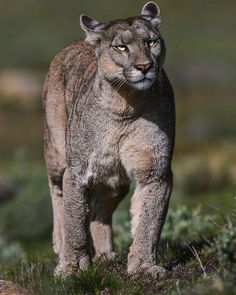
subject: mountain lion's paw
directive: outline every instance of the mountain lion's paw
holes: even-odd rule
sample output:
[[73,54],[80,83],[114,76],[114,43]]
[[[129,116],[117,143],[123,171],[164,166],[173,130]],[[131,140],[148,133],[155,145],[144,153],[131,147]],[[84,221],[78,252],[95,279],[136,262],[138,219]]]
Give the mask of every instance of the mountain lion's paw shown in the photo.
[[115,260],[118,256],[118,254],[116,252],[112,251],[105,253],[96,255],[94,256],[93,261],[98,261],[102,260],[105,261],[109,260],[110,261]]
[[163,279],[166,275],[166,271],[163,267],[156,265],[151,265],[153,266],[143,264],[143,265],[133,268],[132,269],[128,267],[128,272],[131,276],[138,277],[144,275],[149,275],[153,277],[155,279]]
[[82,271],[87,269],[90,265],[90,261],[89,257],[85,256],[81,258],[79,262],[79,267],[77,266],[65,263],[59,263],[55,269],[54,271],[54,275],[58,277],[67,277],[71,275],[75,275],[79,273],[82,269]]

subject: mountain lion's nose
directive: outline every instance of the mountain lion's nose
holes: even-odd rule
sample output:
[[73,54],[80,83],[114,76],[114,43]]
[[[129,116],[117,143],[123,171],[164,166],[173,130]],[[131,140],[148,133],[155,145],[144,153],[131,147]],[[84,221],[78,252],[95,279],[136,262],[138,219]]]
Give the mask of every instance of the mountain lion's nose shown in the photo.
[[148,70],[152,67],[153,64],[151,63],[147,63],[149,64],[139,64],[135,65],[135,68],[140,71],[144,74],[146,74]]

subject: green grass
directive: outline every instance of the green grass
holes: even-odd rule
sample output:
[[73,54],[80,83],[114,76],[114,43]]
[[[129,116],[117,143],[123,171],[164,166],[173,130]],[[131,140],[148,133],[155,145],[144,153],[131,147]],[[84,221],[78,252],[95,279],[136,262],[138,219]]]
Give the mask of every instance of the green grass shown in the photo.
[[53,274],[53,269],[55,265],[52,263],[41,259],[37,262],[33,262],[21,261],[7,268],[4,273],[4,277],[12,281],[13,281],[34,294],[77,294],[125,294],[143,294],[140,285],[125,274],[123,265],[118,260],[112,263],[104,262],[100,262],[87,270],[81,272],[78,276],[74,275],[66,278],[55,278]]
[[[234,271],[235,264],[228,252],[234,254],[234,244],[230,243],[235,240],[235,230],[232,235],[232,228],[226,225],[211,239],[201,236],[201,231],[206,234],[203,220],[199,222],[203,225],[203,229],[199,228],[199,234],[198,239],[193,239],[192,235],[189,236],[190,230],[182,232],[177,240],[172,237],[164,238],[159,251],[159,261],[167,270],[167,274],[165,278],[160,280],[155,280],[149,277],[143,276],[134,279],[126,274],[126,260],[124,256],[121,256],[114,261],[99,261],[87,270],[81,272],[76,276],[72,276],[65,278],[54,278],[53,271],[56,263],[47,257],[40,257],[32,262],[29,257],[25,259],[18,260],[11,264],[5,264],[1,269],[4,278],[12,281],[26,289],[33,294],[125,294],[189,294],[190,290],[192,294],[236,294],[232,288],[234,285],[236,278]],[[187,217],[176,212],[177,220],[181,223],[180,215],[182,215],[185,223]],[[222,251],[228,256],[222,256]],[[177,228],[180,223],[176,223]],[[221,258],[224,257],[223,263]]]
[[235,232],[228,225],[230,219],[234,225],[235,200],[229,202],[231,207],[212,208],[211,213],[207,212],[200,206],[196,207],[196,199],[192,199],[192,204],[185,202],[189,208],[178,205],[170,206],[176,209],[170,209],[163,231],[158,258],[159,263],[167,269],[167,276],[162,280],[158,281],[145,277],[136,278],[128,277],[126,273],[126,256],[130,242],[128,209],[129,205],[129,197],[123,202],[114,217],[115,245],[120,255],[118,259],[112,262],[99,262],[86,271],[72,277],[63,280],[54,278],[53,271],[56,263],[56,259],[52,252],[51,239],[51,207],[44,167],[38,162],[27,161],[27,155],[21,154],[6,166],[13,182],[20,186],[19,191],[14,199],[0,208],[0,225],[1,234],[5,241],[0,246],[0,271],[2,278],[13,281],[34,294],[92,294],[127,294],[188,294],[189,290],[194,290],[195,294],[201,294],[202,290],[216,294],[226,294],[234,283],[235,279],[233,268],[234,258],[230,253],[234,253]]

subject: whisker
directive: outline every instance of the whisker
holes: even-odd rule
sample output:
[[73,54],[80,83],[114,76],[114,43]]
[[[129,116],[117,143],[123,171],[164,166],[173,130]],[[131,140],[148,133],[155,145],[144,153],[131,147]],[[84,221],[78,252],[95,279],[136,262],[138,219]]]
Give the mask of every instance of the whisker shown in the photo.
[[120,78],[116,78],[116,79],[111,82],[111,84],[116,88],[119,84],[121,80],[122,82],[122,79]]
[[118,92],[121,88],[126,82],[125,78],[124,80],[122,80],[120,84],[117,88],[116,91]]
[[118,91],[120,87],[121,84],[122,86],[123,80],[120,80],[118,84],[116,85],[115,90],[115,91],[119,92]]
[[114,86],[115,90],[119,85],[121,82],[121,78],[117,78],[113,81],[112,82],[111,84]]

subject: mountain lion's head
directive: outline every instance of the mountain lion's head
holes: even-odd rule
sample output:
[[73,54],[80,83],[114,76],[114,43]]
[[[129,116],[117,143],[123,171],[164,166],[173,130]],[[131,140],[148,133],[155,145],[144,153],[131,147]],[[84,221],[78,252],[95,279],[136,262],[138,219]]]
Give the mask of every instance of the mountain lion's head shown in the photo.
[[98,60],[98,70],[102,76],[117,88],[124,84],[127,84],[136,89],[141,90],[149,89],[157,78],[159,72],[164,63],[165,55],[165,45],[159,31],[160,17],[160,10],[158,6],[155,2],[148,2],[142,9],[140,16],[121,20],[112,21],[106,24],[96,21],[85,15],[81,15],[81,26],[86,33],[86,41],[96,46],[96,52]]

